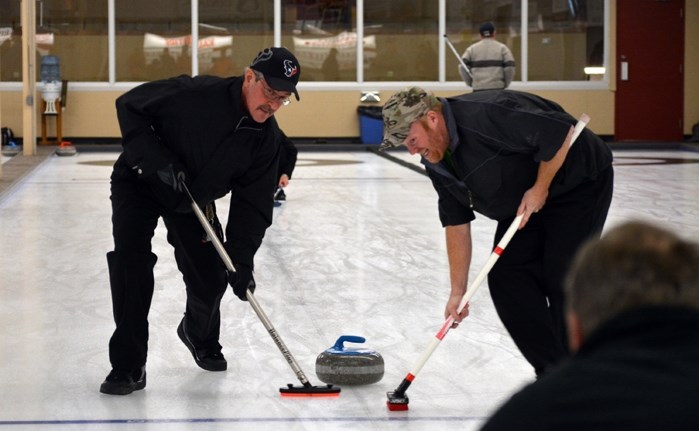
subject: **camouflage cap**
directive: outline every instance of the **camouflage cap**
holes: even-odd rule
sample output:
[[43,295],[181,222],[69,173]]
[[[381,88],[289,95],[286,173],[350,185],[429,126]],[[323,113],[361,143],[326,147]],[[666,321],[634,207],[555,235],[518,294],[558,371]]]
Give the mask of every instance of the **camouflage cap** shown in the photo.
[[419,87],[410,87],[395,94],[386,102],[382,110],[384,125],[383,140],[378,150],[383,150],[390,147],[395,147],[402,145],[408,134],[412,123],[420,118],[439,103],[433,94]]

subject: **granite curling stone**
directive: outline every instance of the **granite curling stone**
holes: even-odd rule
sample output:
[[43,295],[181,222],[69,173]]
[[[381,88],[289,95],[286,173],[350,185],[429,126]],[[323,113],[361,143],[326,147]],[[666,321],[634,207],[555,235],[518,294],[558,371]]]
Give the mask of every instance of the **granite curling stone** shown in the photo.
[[55,154],[59,156],[71,156],[76,155],[77,151],[75,147],[71,142],[67,141],[62,141],[58,147],[57,148]]
[[3,156],[12,157],[22,152],[22,145],[18,145],[13,141],[11,141],[7,144],[3,144],[2,147],[1,151]]
[[366,341],[364,337],[343,335],[339,337],[334,346],[321,353],[316,359],[316,373],[319,379],[327,384],[346,385],[359,385],[375,383],[382,379],[384,372],[384,360],[378,352],[367,348],[349,348],[344,346],[344,342],[362,343]]

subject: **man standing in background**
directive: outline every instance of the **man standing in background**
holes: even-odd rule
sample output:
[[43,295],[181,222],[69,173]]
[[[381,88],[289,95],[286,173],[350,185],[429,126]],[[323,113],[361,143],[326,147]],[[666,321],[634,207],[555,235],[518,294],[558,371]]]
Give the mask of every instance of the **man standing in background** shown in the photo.
[[515,71],[515,63],[513,55],[507,46],[495,40],[496,31],[492,22],[486,22],[480,26],[481,40],[468,47],[463,56],[464,62],[470,71],[465,70],[463,66],[459,63],[459,72],[463,79],[475,91],[507,88],[512,81]]

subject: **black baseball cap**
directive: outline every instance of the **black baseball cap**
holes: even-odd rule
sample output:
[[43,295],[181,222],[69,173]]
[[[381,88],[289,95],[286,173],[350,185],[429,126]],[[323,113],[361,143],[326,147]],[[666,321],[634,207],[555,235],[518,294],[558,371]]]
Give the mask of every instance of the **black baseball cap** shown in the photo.
[[495,27],[493,23],[491,22],[484,22],[480,27],[479,31],[482,36],[487,37],[491,37],[495,31]]
[[251,63],[250,68],[262,73],[267,84],[274,90],[291,92],[295,95],[296,100],[300,100],[296,87],[300,77],[301,69],[298,61],[294,55],[287,49],[282,47],[272,47],[263,49]]

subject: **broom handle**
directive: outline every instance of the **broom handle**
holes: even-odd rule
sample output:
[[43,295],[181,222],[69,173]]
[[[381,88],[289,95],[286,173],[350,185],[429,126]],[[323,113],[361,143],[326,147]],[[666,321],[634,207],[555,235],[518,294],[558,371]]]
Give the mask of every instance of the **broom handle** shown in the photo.
[[[461,312],[484,280],[515,233],[521,222],[523,214],[516,217],[496,247],[490,255],[485,265],[481,270],[472,284],[462,298],[457,311]],[[413,376],[417,375],[441,341],[446,335],[454,323],[454,318],[450,315],[445,321],[438,333],[435,336],[430,345],[423,354],[411,372]]]
[[459,54],[454,46],[446,34],[443,35],[447,44],[455,55],[462,66],[468,74],[470,76],[472,76],[470,69],[467,66],[463,60],[463,58]]
[[[252,292],[248,289],[246,292],[246,297],[248,301],[286,360],[289,364],[299,380],[305,386],[310,385],[310,382],[285,344],[273,326],[271,322],[257,301]],[[191,207],[203,227],[229,272],[236,272],[229,255],[210,224],[192,196],[183,180],[180,185],[190,201]]]

